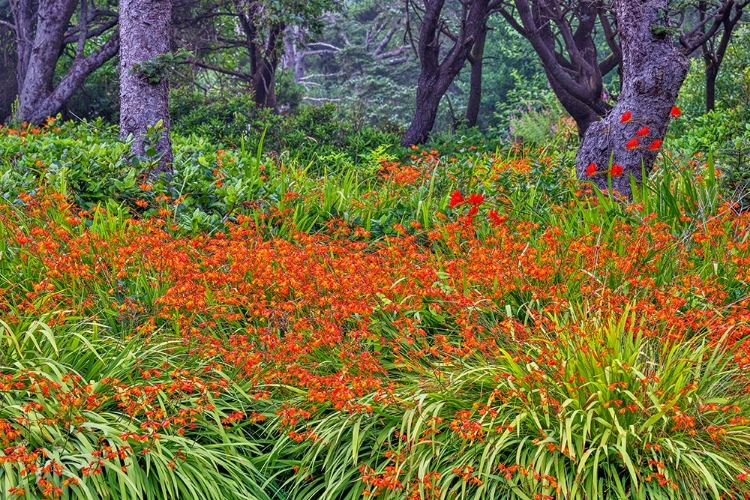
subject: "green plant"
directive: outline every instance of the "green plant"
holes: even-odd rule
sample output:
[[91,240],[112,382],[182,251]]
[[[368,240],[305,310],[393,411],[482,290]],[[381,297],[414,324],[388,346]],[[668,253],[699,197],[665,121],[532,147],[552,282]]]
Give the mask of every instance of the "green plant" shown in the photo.
[[526,340],[522,350],[510,343],[492,359],[476,357],[435,368],[416,363],[398,382],[398,392],[381,403],[377,395],[359,399],[358,405],[371,410],[350,415],[334,413],[306,422],[304,430],[315,438],[298,446],[283,436],[274,452],[297,454],[298,474],[289,480],[292,499],[360,498],[364,490],[379,498],[510,498],[533,498],[537,495],[567,498],[640,498],[717,498],[723,494],[747,494],[749,490],[736,479],[747,471],[750,424],[746,373],[736,365],[724,340],[713,345],[698,337],[686,342],[667,342],[642,335],[636,318],[626,311],[618,322],[604,322],[586,312],[569,312],[555,318],[556,331]]

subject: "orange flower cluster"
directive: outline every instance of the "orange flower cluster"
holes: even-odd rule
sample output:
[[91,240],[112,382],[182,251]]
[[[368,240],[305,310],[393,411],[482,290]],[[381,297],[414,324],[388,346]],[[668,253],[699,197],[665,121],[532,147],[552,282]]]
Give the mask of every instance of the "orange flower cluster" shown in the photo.
[[[685,239],[676,239],[672,227],[631,206],[640,223],[614,220],[604,240],[597,226],[578,232],[490,213],[491,226],[475,219],[486,198],[455,192],[450,203],[470,205],[471,216],[441,222],[427,234],[414,225],[415,232],[374,242],[360,239],[354,229],[341,222],[334,231],[318,234],[295,233],[289,238],[270,238],[261,223],[244,216],[217,234],[180,235],[172,233],[164,219],[130,220],[115,232],[90,223],[94,214],[82,213],[59,196],[37,200],[27,196],[23,227],[14,208],[0,208],[0,225],[13,230],[8,253],[33,274],[23,281],[0,283],[0,309],[11,324],[47,314],[53,324],[74,316],[127,325],[146,341],[165,325],[208,364],[232,370],[238,379],[255,383],[257,399],[267,398],[269,387],[287,387],[304,396],[300,404],[281,408],[276,415],[295,440],[316,440],[315,433],[297,430],[322,409],[355,413],[372,411],[359,399],[376,393],[376,402],[391,401],[395,388],[389,372],[407,367],[448,365],[477,353],[491,360],[505,347],[516,345],[518,358],[544,366],[553,358],[523,359],[523,344],[540,327],[552,332],[558,327],[549,319],[579,302],[607,317],[620,316],[630,302],[642,334],[675,342],[701,331],[714,341],[742,342],[735,357],[739,366],[750,366],[750,297],[732,294],[750,281],[750,214],[735,215],[728,206]],[[139,422],[140,432],[121,437],[131,444],[152,442],[168,427],[182,432],[193,429],[201,413],[211,409],[210,396],[226,389],[226,383],[209,375],[144,366],[141,384],[123,386],[116,380],[107,381],[110,391],[95,391],[80,379],[71,378],[65,387],[30,372],[19,376],[0,372],[0,392],[25,391],[30,396],[25,419],[49,419],[80,427],[80,413],[45,415],[32,397],[38,395],[65,410],[82,407],[94,412],[109,400],[126,416]],[[19,423],[0,419],[0,440],[6,448],[2,461],[22,464],[27,474],[35,473],[42,462],[38,451],[23,449]],[[476,415],[491,409],[481,407],[457,413],[454,420],[433,427],[432,432],[450,432],[462,440],[482,442],[487,431]],[[365,467],[360,471],[369,492],[410,488],[400,481],[396,465],[378,472]],[[674,429],[706,433],[718,443],[726,431],[722,428],[703,428],[700,414],[671,411]],[[561,406],[542,390],[550,381],[540,368],[518,382],[541,389],[533,395],[553,410]],[[613,381],[610,402],[616,412],[639,412],[637,402],[621,398],[622,386]],[[191,408],[172,413],[158,405],[158,394],[191,401]],[[100,460],[124,461],[130,450],[103,450]],[[228,428],[249,417],[240,410],[221,419]],[[712,255],[722,272],[706,272],[703,256]],[[530,398],[522,392],[492,395],[498,400]],[[669,280],[657,279],[664,267],[677,269]],[[93,475],[102,467],[97,460],[86,471]],[[553,486],[555,478],[539,477]],[[511,465],[500,474],[516,472]]]

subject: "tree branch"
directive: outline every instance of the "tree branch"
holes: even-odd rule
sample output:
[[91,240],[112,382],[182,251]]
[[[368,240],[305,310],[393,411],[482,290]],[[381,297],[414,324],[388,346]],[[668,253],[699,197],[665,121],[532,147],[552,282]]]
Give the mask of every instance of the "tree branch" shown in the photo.
[[252,76],[248,74],[243,73],[231,70],[210,64],[205,63],[198,61],[194,59],[189,59],[185,62],[200,68],[225,74],[236,77],[244,81],[248,82],[252,80]]

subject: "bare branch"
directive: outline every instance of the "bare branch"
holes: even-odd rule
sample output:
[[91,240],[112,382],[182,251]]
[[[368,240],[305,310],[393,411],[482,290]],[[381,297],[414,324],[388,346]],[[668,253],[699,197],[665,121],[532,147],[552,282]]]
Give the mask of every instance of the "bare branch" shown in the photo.
[[200,68],[220,73],[229,75],[234,76],[244,81],[252,81],[252,76],[248,74],[235,71],[210,64],[205,63],[198,61],[194,59],[189,59],[185,62]]

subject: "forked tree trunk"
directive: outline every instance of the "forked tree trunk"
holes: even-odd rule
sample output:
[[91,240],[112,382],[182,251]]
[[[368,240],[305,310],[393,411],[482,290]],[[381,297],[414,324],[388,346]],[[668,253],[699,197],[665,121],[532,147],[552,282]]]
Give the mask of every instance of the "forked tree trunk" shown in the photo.
[[286,24],[282,22],[275,22],[268,27],[264,26],[263,18],[266,6],[262,1],[254,0],[249,1],[233,0],[245,36],[250,62],[250,78],[256,106],[276,110],[277,102],[275,91],[275,75],[279,62],[279,37],[283,36]]
[[[17,41],[17,77],[20,109],[17,118],[34,123],[43,122],[47,117],[58,113],[90,74],[115,55],[119,46],[119,38],[117,32],[112,33],[109,38],[99,49],[88,55],[84,53],[85,41],[89,34],[84,22],[76,35],[78,47],[72,64],[67,72],[55,83],[56,67],[65,45],[73,42],[66,39],[66,30],[80,0],[41,0],[34,2],[27,0],[12,0],[11,4]],[[117,23],[113,19],[107,26],[112,27]],[[87,7],[87,2],[80,2],[82,6]]]
[[172,154],[170,134],[169,99],[167,76],[164,68],[155,68],[153,75],[133,67],[149,61],[155,62],[158,56],[169,52],[172,0],[120,0],[120,32],[121,40],[120,63],[120,135],[123,139],[133,135],[133,152],[140,157],[146,157],[147,130],[161,121],[163,126],[158,132],[158,139],[154,145],[157,154],[160,158],[159,170],[171,170]]
[[[506,7],[500,8],[500,13],[513,28],[528,40],[540,59],[551,88],[562,105],[575,121],[582,139],[591,125],[607,115],[611,108],[603,96],[603,77],[618,67],[621,57],[620,49],[616,39],[616,30],[610,19],[609,11],[601,0],[593,0],[572,2],[565,0],[514,0],[515,15]],[[598,45],[601,35],[612,53],[600,61],[598,55]]]
[[679,90],[687,74],[690,63],[673,39],[663,21],[669,0],[614,0],[622,49],[622,69],[623,73],[622,92],[617,105],[607,117],[590,125],[577,154],[576,169],[579,178],[592,180],[602,189],[608,188],[608,174],[611,164],[622,168],[622,173],[611,177],[613,189],[628,197],[632,196],[629,177],[633,176],[639,184],[642,180],[642,172],[649,173],[657,156],[659,143],[664,137]]
[[471,49],[478,37],[486,28],[487,19],[490,13],[489,0],[466,0],[459,33],[453,37],[453,43],[441,62],[441,37],[444,26],[440,17],[446,0],[435,0],[430,2],[425,2],[425,11],[421,21],[419,39],[417,50],[420,60],[421,69],[418,81],[416,108],[411,124],[402,137],[401,143],[405,146],[424,143],[427,139],[435,123],[440,100],[464,65]]
[[267,61],[262,60],[257,70],[253,76],[253,81],[254,99],[257,106],[267,108],[276,109],[275,80],[275,67]]

